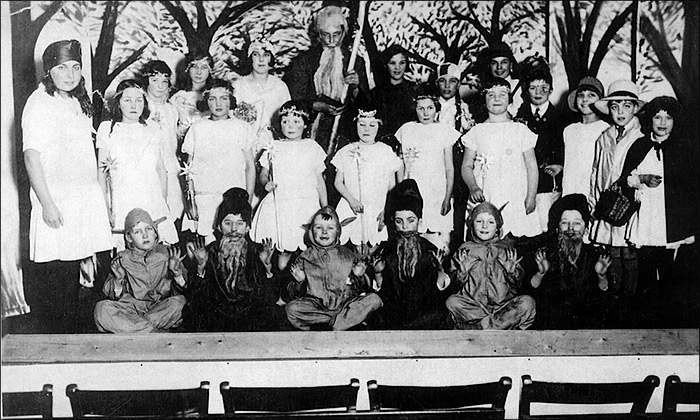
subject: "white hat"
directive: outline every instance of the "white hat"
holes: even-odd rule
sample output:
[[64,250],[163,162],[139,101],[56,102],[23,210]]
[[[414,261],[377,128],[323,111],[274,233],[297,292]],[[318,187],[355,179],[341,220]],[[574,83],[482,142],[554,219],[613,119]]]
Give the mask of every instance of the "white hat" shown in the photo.
[[641,108],[646,102],[638,98],[639,90],[635,83],[628,80],[618,80],[610,83],[608,90],[608,96],[595,102],[593,106],[602,113],[609,114],[609,110],[608,105],[609,101],[620,100],[628,100],[636,103]]
[[450,79],[451,78],[455,78],[461,81],[461,73],[460,69],[456,64],[452,63],[442,63],[438,68],[438,73],[437,71],[438,76],[437,80],[440,80],[442,78]]

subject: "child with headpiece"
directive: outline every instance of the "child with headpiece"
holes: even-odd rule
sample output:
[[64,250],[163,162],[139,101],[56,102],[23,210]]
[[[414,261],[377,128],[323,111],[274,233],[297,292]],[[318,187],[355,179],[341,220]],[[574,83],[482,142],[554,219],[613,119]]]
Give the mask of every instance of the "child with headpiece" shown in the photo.
[[502,212],[487,200],[473,208],[468,219],[468,228],[467,241],[455,252],[451,261],[451,278],[453,286],[459,290],[447,299],[446,306],[455,324],[455,329],[527,329],[535,319],[535,300],[527,295],[518,295],[524,273],[511,239],[501,239],[503,223]]
[[[150,111],[145,91],[141,83],[134,79],[128,79],[120,82],[113,100],[111,121],[103,121],[98,128],[96,144],[101,170],[98,174],[110,213],[110,222],[117,232],[125,229],[121,224],[128,212],[135,207],[142,208],[157,218],[166,217],[160,228],[160,239],[167,244],[175,244],[179,242],[178,234],[167,203],[167,195],[168,185],[166,171],[162,156],[161,145],[162,139],[156,125],[148,122]],[[114,247],[118,250],[124,250],[123,235],[114,233]]]
[[276,279],[273,275],[272,264],[273,245],[270,239],[263,240],[261,244],[253,242],[248,235],[252,218],[252,213],[248,193],[240,188],[232,188],[223,195],[223,200],[218,208],[215,220],[215,232],[216,240],[205,247],[202,237],[190,246],[197,268],[190,270],[187,293],[188,303],[183,316],[183,328],[188,331],[255,331],[276,330],[286,323],[284,309],[276,304],[281,295]]
[[153,60],[146,63],[141,72],[150,111],[148,122],[157,128],[161,138],[161,154],[165,166],[167,183],[167,201],[170,212],[169,219],[176,223],[176,227],[180,225],[184,209],[184,199],[179,177],[180,167],[178,144],[178,127],[179,115],[176,107],[168,101],[170,97],[172,69],[162,60]]
[[181,321],[182,309],[186,302],[182,292],[186,286],[187,271],[182,263],[184,256],[177,247],[169,247],[158,243],[159,234],[157,225],[162,219],[153,221],[148,212],[140,208],[134,208],[127,215],[124,221],[124,234],[126,249],[117,253],[111,264],[112,272],[104,283],[103,292],[108,299],[97,302],[94,311],[95,322],[99,331],[118,333],[139,333],[162,332],[177,326]]
[[502,235],[534,237],[542,232],[536,208],[536,196],[538,184],[538,169],[534,149],[538,137],[524,124],[513,121],[507,109],[512,97],[510,85],[507,80],[500,78],[491,78],[485,85],[483,90],[484,100],[489,116],[485,122],[478,124],[461,138],[466,148],[461,173],[469,189],[471,207],[486,200],[499,207],[509,204],[501,211],[504,221]]
[[459,132],[450,126],[437,122],[436,117],[441,107],[435,87],[421,84],[414,93],[414,101],[416,113],[416,121],[405,123],[396,133],[396,138],[400,142],[404,167],[402,179],[413,178],[424,196],[425,204],[421,233],[439,248],[448,251],[450,242],[450,235],[453,229],[452,196],[454,179],[453,146],[460,136]]
[[375,276],[375,288],[384,303],[378,327],[389,329],[446,329],[448,318],[444,302],[448,295],[445,290],[449,283],[449,279],[442,269],[442,258],[444,253],[419,233],[423,214],[423,199],[416,181],[411,178],[401,182],[391,191],[387,200],[386,214],[387,224],[392,224],[389,239],[381,243],[370,258]]
[[[462,75],[459,65],[447,62],[438,66],[437,79],[440,107],[437,118],[440,123],[446,124],[463,134],[474,126],[475,122],[467,104],[460,96],[460,90]],[[454,232],[450,249],[454,249],[464,241],[465,223],[468,197],[468,190],[460,174],[464,153],[464,147],[461,141],[457,140],[452,146],[453,152],[454,179],[453,196],[453,222]]]
[[580,193],[588,197],[590,193],[590,180],[595,150],[595,143],[600,134],[608,128],[609,124],[600,118],[599,114],[594,111],[593,103],[604,97],[604,89],[602,84],[596,77],[586,76],[580,80],[577,87],[568,94],[567,101],[569,109],[579,115],[579,121],[571,124],[564,128],[563,134],[564,150],[564,166],[562,184],[562,195]]
[[184,137],[192,123],[208,114],[206,105],[204,109],[200,109],[204,91],[206,86],[214,76],[213,75],[214,60],[210,54],[204,50],[193,50],[188,52],[184,59],[178,67],[178,74],[176,82],[176,92],[171,96],[170,101],[177,109],[179,114],[178,127],[178,133],[181,140]]
[[[627,153],[636,140],[644,136],[637,114],[645,103],[639,96],[639,87],[633,82],[625,79],[612,82],[608,88],[608,95],[592,104],[598,111],[611,117],[612,125],[600,134],[596,141],[592,171],[590,179],[589,208],[594,210],[602,192],[609,188],[621,178],[623,166]],[[612,262],[610,271],[613,279],[612,287],[620,290],[626,296],[632,296],[636,293],[638,274],[637,257],[634,247],[630,246],[625,237],[625,233],[629,222],[621,226],[613,226],[600,218],[592,221],[590,237],[592,243],[610,247]]]
[[277,265],[281,272],[285,269],[293,252],[305,249],[303,225],[307,223],[309,215],[328,203],[325,181],[323,177],[326,155],[322,148],[313,140],[306,136],[309,120],[309,113],[300,101],[287,101],[279,110],[281,131],[284,137],[278,140],[274,140],[266,146],[259,160],[261,167],[259,181],[267,193],[256,210],[251,229],[251,236],[254,241],[258,242],[271,237],[277,253]]
[[256,135],[256,140],[253,146],[253,155],[257,160],[259,151],[272,140],[273,118],[281,106],[291,99],[288,87],[280,78],[269,73],[275,68],[277,49],[267,38],[261,35],[251,41],[243,65],[245,75],[233,81],[234,93],[238,102],[252,105],[256,111],[256,118],[251,124]]
[[346,330],[365,322],[371,314],[382,306],[382,300],[372,291],[369,278],[366,274],[366,264],[361,259],[361,255],[340,244],[342,224],[336,212],[330,206],[324,206],[313,215],[308,231],[310,246],[299,255],[292,264],[291,270],[294,280],[290,285],[293,295],[302,295],[286,304],[287,317],[293,326],[302,330],[308,330],[316,326],[329,326],[334,330]]
[[255,186],[256,169],[251,150],[251,145],[254,140],[254,134],[249,124],[240,119],[232,117],[229,111],[236,108],[236,102],[231,85],[226,81],[219,79],[213,79],[204,91],[204,99],[210,111],[210,115],[195,122],[188,131],[181,149],[187,156],[187,164],[184,175],[193,181],[194,202],[196,206],[196,215],[191,209],[183,221],[183,231],[190,230],[205,238],[207,244],[214,240],[214,223],[217,207],[221,203],[224,192],[234,187],[244,188],[251,197]]
[[364,110],[360,109],[355,119],[359,141],[348,144],[338,151],[330,162],[336,167],[335,187],[343,198],[337,206],[338,215],[343,219],[356,216],[357,220],[344,229],[341,239],[341,243],[351,242],[354,246],[367,245],[377,245],[382,241],[387,239],[387,231],[384,221],[384,210],[387,194],[395,185],[401,165],[400,159],[386,143],[376,141],[382,123],[377,110]]

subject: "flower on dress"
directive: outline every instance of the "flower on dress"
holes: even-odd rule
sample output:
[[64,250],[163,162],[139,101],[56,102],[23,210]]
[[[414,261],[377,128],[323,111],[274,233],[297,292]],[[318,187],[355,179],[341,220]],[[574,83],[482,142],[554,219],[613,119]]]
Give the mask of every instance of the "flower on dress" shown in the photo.
[[118,164],[117,160],[111,156],[108,156],[107,158],[100,163],[99,167],[102,168],[103,172],[108,173],[109,173],[117,168]]
[[360,165],[361,163],[365,161],[365,159],[362,155],[361,148],[359,144],[356,144],[354,148],[351,149],[350,154],[352,160],[354,164]]
[[249,123],[253,122],[257,120],[257,111],[254,105],[250,104],[246,102],[240,102],[237,106],[232,112],[232,116],[242,120]]
[[190,179],[196,174],[193,170],[193,164],[185,162],[183,162],[183,166],[181,167],[180,168],[180,176],[185,176],[186,179]]

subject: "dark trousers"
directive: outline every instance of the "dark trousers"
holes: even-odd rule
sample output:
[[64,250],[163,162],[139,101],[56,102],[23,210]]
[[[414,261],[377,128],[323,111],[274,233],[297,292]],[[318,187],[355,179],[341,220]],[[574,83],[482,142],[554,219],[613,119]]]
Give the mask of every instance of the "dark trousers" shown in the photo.
[[32,312],[35,316],[37,333],[62,334],[77,333],[78,331],[80,261],[55,261],[40,263],[30,262],[27,271],[27,299]]

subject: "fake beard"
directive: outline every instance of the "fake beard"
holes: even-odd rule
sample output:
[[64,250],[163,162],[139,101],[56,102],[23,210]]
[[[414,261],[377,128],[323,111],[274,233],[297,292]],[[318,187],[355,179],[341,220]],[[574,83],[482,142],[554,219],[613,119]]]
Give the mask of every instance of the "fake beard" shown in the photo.
[[319,66],[314,76],[314,84],[317,92],[330,98],[340,101],[344,85],[343,68],[343,57],[340,47],[333,48],[324,48],[320,59]]
[[397,250],[398,264],[399,280],[403,282],[411,278],[415,275],[415,268],[420,257],[419,232],[397,232]]
[[561,271],[563,272],[567,272],[566,268],[577,268],[577,261],[581,251],[583,240],[583,234],[580,232],[574,232],[570,233],[566,232],[560,232],[558,235],[558,247],[560,259]]
[[228,236],[223,236],[220,242],[218,257],[219,264],[218,271],[222,273],[225,280],[225,285],[228,292],[232,295],[236,284],[244,275],[246,266],[247,246],[247,240],[235,238]]

